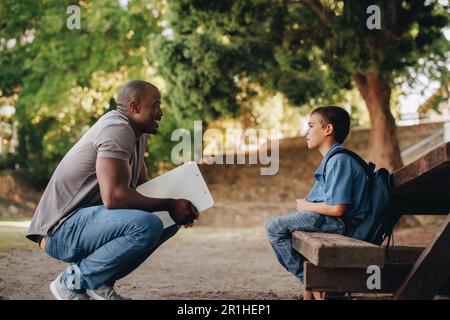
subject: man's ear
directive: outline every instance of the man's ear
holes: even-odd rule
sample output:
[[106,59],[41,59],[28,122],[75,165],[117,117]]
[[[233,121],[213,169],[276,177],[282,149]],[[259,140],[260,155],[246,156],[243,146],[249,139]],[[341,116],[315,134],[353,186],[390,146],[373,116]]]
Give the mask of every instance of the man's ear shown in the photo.
[[135,102],[134,100],[130,102],[129,108],[131,111],[135,113],[139,113],[140,111],[140,105],[136,100]]

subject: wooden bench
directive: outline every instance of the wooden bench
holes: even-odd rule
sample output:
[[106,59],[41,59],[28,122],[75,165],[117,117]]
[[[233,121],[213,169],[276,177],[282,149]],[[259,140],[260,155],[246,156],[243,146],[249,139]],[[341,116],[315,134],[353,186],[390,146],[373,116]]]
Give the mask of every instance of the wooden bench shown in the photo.
[[382,247],[362,241],[335,234],[319,233],[311,233],[297,231],[293,233],[292,244],[293,248],[300,252],[309,262],[317,266],[332,268],[338,268],[359,267],[371,265],[375,265],[384,266],[384,252]]
[[[398,247],[390,248],[387,255],[384,247],[334,234],[298,232],[294,232],[292,239],[293,248],[302,254],[309,261],[304,264],[305,284],[306,289],[329,292],[382,293],[393,293],[393,299],[431,299],[438,294],[448,294],[448,285],[450,278],[450,142],[446,142],[410,164],[392,173],[393,180],[392,199],[389,205],[389,213],[396,222],[403,215],[447,215],[438,232],[426,248],[418,247]],[[367,271],[369,265],[379,266],[381,271],[381,289],[368,289],[367,280],[370,275]]]
[[[329,292],[379,293],[393,293],[400,285],[402,281],[408,274],[424,250],[424,247],[417,247],[399,246],[391,248],[387,251],[385,247],[375,245],[336,234],[299,232],[293,232],[292,245],[298,251],[309,261],[304,264],[305,284],[306,289]],[[367,268],[374,265],[379,266],[381,273],[381,283],[380,288],[370,289],[367,285],[367,280],[370,275]]]

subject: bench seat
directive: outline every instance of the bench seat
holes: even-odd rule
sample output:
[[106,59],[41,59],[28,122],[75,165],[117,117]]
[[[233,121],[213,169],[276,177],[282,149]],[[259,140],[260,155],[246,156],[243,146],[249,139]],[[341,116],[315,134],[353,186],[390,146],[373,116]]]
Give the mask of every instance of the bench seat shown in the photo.
[[310,262],[316,266],[334,268],[349,268],[353,267],[358,268],[366,267],[370,265],[378,265],[380,268],[384,266],[385,258],[385,254],[382,247],[358,240],[337,234],[323,233],[316,233],[296,231],[292,233],[292,247],[299,252]]

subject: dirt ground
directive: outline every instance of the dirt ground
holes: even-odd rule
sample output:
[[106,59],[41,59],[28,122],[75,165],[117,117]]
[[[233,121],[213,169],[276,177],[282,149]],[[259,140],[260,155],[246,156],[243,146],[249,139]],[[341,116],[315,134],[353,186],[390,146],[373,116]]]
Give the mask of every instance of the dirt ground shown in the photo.
[[[117,291],[134,299],[298,299],[302,288],[296,279],[279,266],[266,241],[262,229],[233,229],[215,230],[203,227],[198,229],[193,228],[184,230],[161,246],[147,261],[131,274],[117,283]],[[49,284],[67,264],[50,257],[36,247],[36,249],[14,250],[0,258],[0,299],[54,299],[49,290]]]
[[[299,299],[303,288],[299,282],[279,265],[265,238],[263,228],[238,228],[220,229],[205,227],[184,229],[158,249],[147,261],[131,274],[117,283],[117,292],[135,299]],[[53,299],[49,289],[49,284],[66,265],[48,256],[36,247],[11,250],[0,256],[0,299]],[[396,244],[424,245],[432,238],[437,229],[436,227],[422,227],[396,231]]]

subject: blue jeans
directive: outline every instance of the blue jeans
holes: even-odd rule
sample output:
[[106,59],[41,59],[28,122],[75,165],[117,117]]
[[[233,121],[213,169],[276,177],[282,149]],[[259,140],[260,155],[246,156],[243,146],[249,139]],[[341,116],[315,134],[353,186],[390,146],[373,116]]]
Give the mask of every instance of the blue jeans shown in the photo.
[[86,289],[95,289],[104,284],[113,286],[115,281],[126,276],[140,265],[163,243],[174,235],[179,229],[178,224],[164,229],[161,220],[154,214],[140,210],[128,209],[120,209],[108,210],[103,205],[83,208],[79,209],[62,224],[53,235],[45,237],[46,243],[45,251],[49,256],[72,264],[63,272],[62,279],[69,288],[82,292]]
[[343,234],[345,229],[343,221],[338,218],[321,215],[315,212],[307,211],[302,211],[298,212],[291,212],[285,215],[273,217],[266,222],[266,235],[275,253],[278,260],[284,268],[290,272],[295,276],[303,283],[303,264],[306,260],[302,255],[292,248],[292,238],[291,233],[295,231],[316,232],[321,232]]

